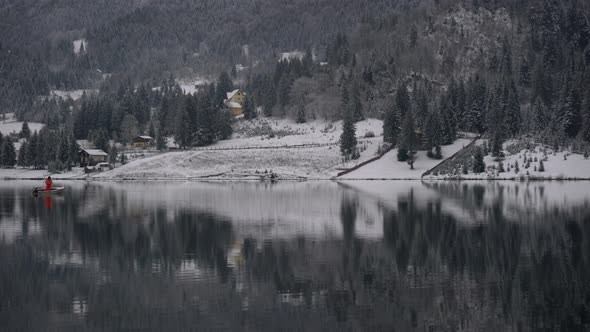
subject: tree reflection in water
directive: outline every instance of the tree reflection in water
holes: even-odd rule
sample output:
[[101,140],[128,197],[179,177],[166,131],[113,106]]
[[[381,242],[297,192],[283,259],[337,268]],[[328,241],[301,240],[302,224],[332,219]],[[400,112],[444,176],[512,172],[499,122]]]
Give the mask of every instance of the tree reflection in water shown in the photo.
[[[586,204],[534,213],[535,224],[521,222],[532,212],[505,207],[516,193],[481,184],[462,185],[440,183],[428,188],[438,194],[424,199],[414,186],[390,205],[353,190],[335,187],[341,200],[325,208],[340,212],[333,216],[340,225],[341,234],[287,236],[257,237],[252,225],[242,225],[216,211],[162,204],[130,204],[132,193],[123,193],[113,188],[89,185],[65,193],[63,199],[55,199],[51,211],[45,208],[43,200],[32,199],[25,189],[0,189],[0,230],[5,236],[16,223],[18,236],[0,240],[0,330],[189,330],[212,329],[247,330],[339,330],[454,331],[459,330],[582,331],[590,325],[590,273],[589,266],[590,207]],[[377,209],[382,217],[383,236],[375,239],[358,236],[357,230],[369,209]],[[478,216],[478,223],[466,223],[463,216]],[[451,201],[460,205],[462,215],[449,208]],[[253,195],[269,187],[255,187]]]

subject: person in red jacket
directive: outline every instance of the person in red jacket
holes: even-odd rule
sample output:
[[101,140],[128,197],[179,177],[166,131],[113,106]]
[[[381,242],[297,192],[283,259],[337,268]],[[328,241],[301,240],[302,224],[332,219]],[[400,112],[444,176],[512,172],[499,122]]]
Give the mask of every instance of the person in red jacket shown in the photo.
[[51,190],[51,189],[53,182],[50,176],[49,175],[45,181],[46,187],[45,189],[47,190]]

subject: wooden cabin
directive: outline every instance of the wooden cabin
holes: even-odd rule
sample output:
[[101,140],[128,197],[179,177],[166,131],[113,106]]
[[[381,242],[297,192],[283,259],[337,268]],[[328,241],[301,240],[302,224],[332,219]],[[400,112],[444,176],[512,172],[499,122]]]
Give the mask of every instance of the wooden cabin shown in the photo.
[[107,162],[108,154],[102,150],[98,149],[81,149],[79,153],[80,161],[80,167],[93,166],[99,163],[103,162]]

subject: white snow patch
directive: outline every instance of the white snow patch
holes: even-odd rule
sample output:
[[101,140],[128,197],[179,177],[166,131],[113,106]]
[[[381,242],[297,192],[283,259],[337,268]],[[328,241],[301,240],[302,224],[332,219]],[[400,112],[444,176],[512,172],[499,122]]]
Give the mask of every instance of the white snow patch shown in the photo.
[[206,78],[196,77],[198,78],[187,80],[181,80],[177,81],[177,82],[185,94],[193,94],[198,92],[200,86],[203,86],[208,84],[212,81]]
[[63,99],[67,99],[70,98],[75,101],[81,99],[82,96],[85,92],[86,94],[87,95],[99,93],[97,89],[80,89],[76,90],[51,90],[50,93],[50,97],[55,97]]
[[[397,159],[397,149],[392,149],[380,159],[366,165],[357,170],[339,177],[339,179],[362,179],[366,180],[389,179],[420,179],[424,173],[443,161],[432,159],[426,155],[426,151],[418,151],[417,153],[413,171],[406,162],[399,162]],[[458,139],[453,144],[442,147],[443,158],[447,158],[459,151],[472,141],[468,139]]]
[[[426,178],[435,179],[455,178],[474,179],[525,179],[529,178],[562,180],[573,179],[590,179],[590,159],[585,159],[582,154],[574,153],[569,149],[562,150],[558,152],[554,152],[552,148],[536,145],[529,150],[525,149],[511,155],[506,149],[510,145],[515,143],[515,140],[504,143],[504,152],[505,156],[502,162],[504,166],[505,172],[498,173],[499,165],[500,162],[490,155],[484,156],[484,161],[486,165],[487,171],[479,174],[470,173],[466,175],[460,174],[454,176],[448,175],[442,175],[436,176],[430,175]],[[543,160],[545,171],[539,171],[540,161]],[[518,162],[519,169],[517,173],[514,165]],[[483,144],[484,140],[478,140],[477,144]],[[525,168],[528,159],[529,161],[529,168]],[[490,169],[494,166],[495,170]]]
[[80,54],[82,50],[82,45],[83,47],[83,48],[86,52],[88,45],[88,43],[86,39],[79,39],[73,41],[73,48],[74,54],[78,55]]
[[289,61],[294,60],[296,59],[301,60],[304,58],[305,54],[305,52],[304,52],[296,50],[295,51],[285,52],[281,53],[280,57],[280,61],[284,61],[285,60]]
[[[4,135],[15,133],[19,133],[22,128],[23,122],[17,121],[16,120],[13,113],[7,113],[5,121],[0,121],[0,132]],[[44,126],[44,124],[40,123],[33,122],[29,122],[28,125],[31,132],[37,131],[41,130]]]

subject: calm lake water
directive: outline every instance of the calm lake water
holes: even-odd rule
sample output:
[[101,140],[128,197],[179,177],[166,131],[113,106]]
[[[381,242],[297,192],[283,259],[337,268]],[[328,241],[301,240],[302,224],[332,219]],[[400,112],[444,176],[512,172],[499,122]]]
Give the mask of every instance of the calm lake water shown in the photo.
[[214,183],[64,183],[68,189],[62,196],[32,197],[31,190],[38,182],[3,182],[0,186],[0,331],[197,331],[220,330],[267,331],[590,331],[590,183],[586,182],[394,182]]

